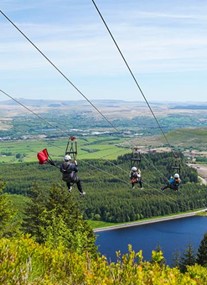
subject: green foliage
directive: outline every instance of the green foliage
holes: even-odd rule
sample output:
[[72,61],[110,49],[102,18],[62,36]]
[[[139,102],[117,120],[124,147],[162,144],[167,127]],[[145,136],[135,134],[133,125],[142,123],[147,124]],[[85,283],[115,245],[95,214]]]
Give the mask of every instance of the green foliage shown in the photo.
[[[156,154],[143,154],[141,165],[144,189],[137,188],[132,191],[129,179],[129,172],[131,165],[130,154],[118,157],[115,161],[97,160],[79,160],[79,175],[82,181],[83,187],[87,194],[78,204],[85,219],[115,223],[128,222],[150,217],[169,215],[180,212],[184,212],[206,207],[207,205],[207,195],[206,186],[199,185],[197,178],[197,172],[186,165],[184,157],[180,155],[179,163],[181,168],[180,172],[182,183],[180,189],[177,193],[167,189],[163,194],[160,189],[166,182],[169,177],[174,171],[173,167],[176,162],[171,153],[166,153]],[[67,190],[63,181],[62,183],[60,171],[56,168],[49,165],[40,165],[36,163],[25,163],[23,164],[8,164],[0,165],[0,170],[7,183],[5,190],[10,193],[15,194],[31,195],[32,189],[38,185],[42,187],[42,192],[47,193],[50,191],[51,185],[59,185]],[[76,187],[74,185],[72,195],[75,200],[79,199]],[[34,211],[38,211],[38,207],[41,207],[41,201],[39,201]]]
[[40,243],[45,243],[52,248],[60,245],[77,252],[81,253],[85,250],[95,253],[96,252],[95,241],[95,236],[92,230],[83,219],[77,205],[74,201],[70,194],[66,192],[63,188],[54,185],[47,194],[40,188],[34,186],[31,198],[31,200],[28,205],[22,226],[24,232],[31,235],[37,241]]
[[182,255],[181,254],[177,252],[175,253],[174,262],[174,266],[178,267],[181,271],[182,272],[186,272],[191,265],[195,265],[196,263],[202,266],[207,267],[207,233],[206,233],[200,243],[197,253],[196,254],[191,244],[188,246]]
[[13,205],[9,198],[9,195],[3,193],[3,188],[4,190],[5,185],[1,180],[0,182],[0,237],[6,237],[16,235],[18,231],[18,223],[15,218],[16,214],[16,213],[13,208]]
[[27,237],[21,237],[17,239],[0,239],[0,283],[3,285],[13,284],[32,285],[65,285],[63,284],[74,285],[84,284],[91,285],[113,285],[111,284],[128,285],[134,284],[141,285],[157,284],[174,285],[180,284],[185,285],[203,285],[207,283],[207,269],[198,265],[192,266],[188,266],[186,273],[181,273],[178,268],[171,268],[165,265],[160,266],[159,261],[161,260],[156,255],[153,263],[143,261],[142,252],[135,253],[130,246],[128,254],[122,255],[119,251],[117,258],[117,262],[108,263],[104,256],[99,256],[95,257],[90,255],[90,253],[84,252],[80,255],[79,253],[75,252],[66,251],[62,245],[55,248],[51,248],[45,245],[41,245],[35,242],[31,239]]
[[207,233],[206,233],[203,238],[198,249],[197,259],[197,263],[203,266],[207,267]]
[[13,209],[17,214],[16,218],[18,219],[20,224],[21,224],[24,214],[25,208],[27,204],[30,200],[30,198],[26,196],[13,194],[8,194],[8,197],[12,204]]
[[[181,261],[181,271],[177,268],[171,268],[165,265],[165,260],[162,251],[158,248],[152,252],[152,258],[151,262],[143,262],[142,252],[135,253],[130,245],[128,254],[122,255],[119,251],[117,254],[117,262],[108,263],[105,257],[96,254],[95,239],[94,235],[91,229],[83,219],[76,200],[78,193],[68,193],[63,187],[55,185],[47,189],[44,185],[34,183],[29,192],[30,199],[27,200],[27,207],[21,206],[25,211],[23,218],[23,227],[24,232],[30,234],[31,238],[27,236],[20,236],[17,238],[3,238],[3,236],[11,236],[6,233],[2,234],[0,241],[0,282],[2,285],[13,284],[33,285],[50,284],[69,284],[73,285],[77,284],[105,285],[116,284],[125,285],[138,284],[142,285],[157,284],[181,284],[185,285],[192,284],[199,285],[206,284],[207,280],[207,269],[199,265],[191,266],[194,262],[193,255],[191,248],[187,249]],[[167,200],[163,199],[163,204],[160,203],[165,196],[160,194],[158,191],[148,189],[136,194],[141,203],[139,208],[143,210],[139,216],[156,214],[156,204],[163,207]],[[118,207],[112,210],[118,215],[121,215],[122,220],[127,215],[130,220],[130,208],[136,204],[131,201],[136,197],[134,194],[120,191],[117,186],[117,192],[121,194],[121,198],[130,200],[129,204],[118,199],[117,202]],[[1,220],[5,226],[4,231],[7,227],[5,217],[10,221],[11,215],[10,207],[8,201],[8,195],[2,194],[0,197],[0,215],[5,218]],[[189,202],[185,195],[178,196],[172,195],[165,195],[173,201],[168,201],[166,210],[173,206],[175,200],[178,205],[176,209],[186,207],[194,207]],[[191,197],[197,197],[197,201],[201,196],[203,187],[194,193],[194,188],[191,189],[192,185],[183,185],[184,191],[191,191],[187,194],[193,193]],[[204,255],[202,255],[205,251],[205,242],[202,242],[200,248],[200,255],[204,261]],[[108,189],[112,202],[114,202],[117,193],[113,193]],[[101,191],[99,191],[99,201],[106,202]],[[106,178],[102,184],[113,185],[118,182],[108,182]],[[102,209],[93,218],[101,217],[103,208],[99,208]],[[84,206],[85,198],[78,203]],[[136,210],[134,207],[134,216],[136,216]],[[123,204],[127,211],[123,211]],[[147,205],[146,209],[143,205]]]
[[178,267],[180,268],[181,272],[185,272],[187,270],[187,266],[194,265],[196,262],[196,255],[194,250],[191,244],[190,243],[184,252],[178,263]]
[[160,265],[161,267],[161,265],[165,265],[165,261],[166,262],[162,251],[159,245],[156,249],[157,250],[153,250],[152,252],[152,256],[151,261],[152,263],[156,263]]

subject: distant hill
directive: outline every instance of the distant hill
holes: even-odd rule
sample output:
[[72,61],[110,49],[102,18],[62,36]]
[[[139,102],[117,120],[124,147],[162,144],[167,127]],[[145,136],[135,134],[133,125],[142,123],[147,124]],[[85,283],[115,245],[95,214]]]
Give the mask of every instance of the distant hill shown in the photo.
[[202,103],[202,105],[193,104],[189,105],[178,105],[170,108],[173,109],[177,109],[186,110],[184,109],[191,110],[206,110],[207,108],[207,103],[203,102],[205,103]]
[[[47,107],[51,106],[52,107],[56,107],[69,106],[78,104],[82,105],[87,101],[82,100],[78,101],[69,101],[51,100],[29,99],[19,98],[15,98],[16,100],[22,104],[27,106],[42,107]],[[1,101],[1,105],[10,105],[12,106],[19,105],[18,103],[13,100],[12,100]]]
[[[52,100],[36,99],[32,99],[16,98],[14,99],[18,101],[22,104],[27,105],[25,106],[44,107],[54,107],[73,106],[87,106],[91,104],[85,100],[61,100]],[[133,101],[117,100],[113,100],[98,99],[90,101],[96,106],[112,107],[128,105],[132,106],[146,107],[146,103],[141,101]],[[1,105],[9,105],[14,106],[19,104],[13,100],[4,100],[6,101],[1,101]],[[157,106],[161,105],[165,105],[166,104],[158,103],[150,103]]]

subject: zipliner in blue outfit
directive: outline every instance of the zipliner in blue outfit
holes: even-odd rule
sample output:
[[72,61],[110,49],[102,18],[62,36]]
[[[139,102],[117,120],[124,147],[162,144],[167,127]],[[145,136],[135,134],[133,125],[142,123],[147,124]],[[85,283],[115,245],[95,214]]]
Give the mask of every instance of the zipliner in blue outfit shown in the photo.
[[178,173],[177,173],[173,176],[175,177],[171,177],[168,182],[166,186],[162,187],[161,190],[163,191],[168,188],[169,188],[175,191],[178,191],[179,187],[181,183],[181,181],[180,177]]

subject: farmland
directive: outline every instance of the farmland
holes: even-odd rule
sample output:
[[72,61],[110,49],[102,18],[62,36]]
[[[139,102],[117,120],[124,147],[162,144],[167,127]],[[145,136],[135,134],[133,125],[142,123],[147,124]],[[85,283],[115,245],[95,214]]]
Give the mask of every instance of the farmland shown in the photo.
[[[49,153],[53,159],[57,160],[61,160],[65,152],[66,147],[68,138],[59,138],[54,140],[27,140],[5,141],[0,143],[0,162],[5,163],[26,162],[30,162],[37,161],[36,153],[47,147]],[[103,138],[95,137],[91,137],[87,139],[78,139],[78,157],[81,159],[99,159],[97,158],[115,159],[119,155],[124,154],[130,152],[130,150],[126,148],[120,146],[124,140],[120,138],[112,138],[107,136]]]
[[206,156],[206,148],[207,138],[206,134],[207,122],[207,118],[206,105],[186,105],[153,103],[152,106],[160,125],[166,136],[167,142],[163,136],[160,129],[144,103],[110,100],[98,100],[94,103],[108,119],[112,123],[110,125],[84,102],[61,102],[29,100],[25,101],[21,100],[34,114],[24,110],[22,107],[10,101],[4,102],[0,105],[0,162],[4,163],[25,162],[30,162],[35,161],[37,152],[46,147],[51,155],[56,160],[62,159],[69,136],[72,135],[76,136],[78,140],[78,159],[97,159],[101,158],[114,159],[118,156],[130,152],[133,146],[138,146],[144,153],[154,148],[157,151],[171,151],[168,142],[174,149],[184,152],[195,151],[197,155]]

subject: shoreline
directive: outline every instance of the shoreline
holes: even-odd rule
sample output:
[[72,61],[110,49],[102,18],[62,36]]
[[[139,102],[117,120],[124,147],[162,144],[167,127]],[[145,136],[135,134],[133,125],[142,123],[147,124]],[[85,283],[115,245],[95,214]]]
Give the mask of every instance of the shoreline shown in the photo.
[[150,218],[150,219],[142,221],[138,221],[127,223],[120,224],[116,225],[99,228],[94,229],[93,232],[96,233],[105,231],[114,230],[131,227],[144,225],[154,223],[166,221],[177,219],[185,218],[194,216],[199,213],[207,211],[207,208],[206,207],[205,209],[194,211],[187,213],[176,214],[172,216]]

